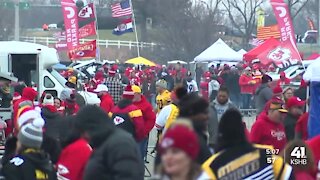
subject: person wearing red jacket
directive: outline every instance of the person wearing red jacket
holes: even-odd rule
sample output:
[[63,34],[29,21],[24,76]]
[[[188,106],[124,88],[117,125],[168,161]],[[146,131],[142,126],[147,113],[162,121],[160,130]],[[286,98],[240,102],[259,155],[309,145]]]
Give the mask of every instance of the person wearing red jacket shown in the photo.
[[58,179],[73,180],[82,180],[85,168],[85,167],[91,155],[92,151],[92,149],[89,144],[85,139],[81,138],[79,138],[65,147],[62,151],[56,164],[57,168],[57,173]]
[[18,112],[20,108],[26,105],[31,106],[33,107],[34,105],[34,103],[33,103],[36,98],[38,93],[33,88],[29,87],[25,87],[22,92],[21,98],[17,100],[16,101],[13,105],[13,118],[14,126],[17,130],[18,128],[17,124],[18,114],[19,114]]
[[243,74],[240,76],[239,81],[240,88],[241,92],[242,103],[242,109],[249,109],[250,107],[250,100],[253,93],[255,82],[252,77],[251,70],[251,68],[250,67],[246,67]]
[[283,123],[284,118],[286,114],[288,111],[287,110],[283,108],[284,104],[283,100],[277,99],[273,99],[271,100],[270,101],[270,105],[268,109],[267,113],[261,113],[256,122],[253,124],[250,135],[250,139],[252,143],[264,145],[270,145],[274,147],[277,151],[282,151],[285,146],[287,142],[287,140],[285,130]]
[[142,112],[142,114],[144,121],[144,131],[145,137],[140,143],[140,149],[142,157],[143,158],[146,156],[148,140],[148,136],[150,132],[154,126],[155,125],[156,115],[151,104],[146,100],[145,96],[142,95],[142,91],[140,87],[138,86],[132,86],[132,91],[133,89],[134,95],[133,104],[139,108]]
[[320,135],[316,136],[312,138],[307,141],[306,142],[306,143],[310,148],[313,154],[314,158],[315,165],[317,168],[317,176],[320,176]]
[[134,105],[132,101],[134,98],[134,93],[131,85],[127,85],[123,92],[122,98],[123,99],[118,102],[117,106],[114,107],[109,114],[115,125],[127,131],[128,132],[134,137],[137,142],[141,142],[145,137],[145,128],[143,116],[141,109]]
[[107,113],[111,112],[112,109],[114,105],[113,99],[112,99],[111,95],[108,94],[108,88],[107,86],[103,84],[99,84],[95,90],[94,89],[95,94],[96,92],[101,101],[100,102],[100,107]]
[[280,72],[280,78],[277,83],[278,87],[279,86],[289,85],[291,80],[288,78],[286,76],[285,72],[281,71],[283,72]]

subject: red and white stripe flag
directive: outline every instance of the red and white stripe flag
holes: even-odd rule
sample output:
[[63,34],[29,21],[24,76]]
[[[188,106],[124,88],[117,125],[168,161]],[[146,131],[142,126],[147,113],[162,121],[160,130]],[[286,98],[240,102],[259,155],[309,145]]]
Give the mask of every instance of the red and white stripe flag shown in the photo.
[[128,16],[132,15],[132,11],[131,6],[129,0],[125,0],[119,3],[114,4],[111,6],[112,10],[112,17],[117,17]]

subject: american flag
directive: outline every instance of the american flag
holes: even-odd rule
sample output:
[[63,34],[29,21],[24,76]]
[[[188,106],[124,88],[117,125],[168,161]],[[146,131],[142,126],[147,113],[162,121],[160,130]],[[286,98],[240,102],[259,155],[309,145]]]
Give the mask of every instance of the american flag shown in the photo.
[[260,27],[257,29],[257,38],[260,40],[264,40],[268,39],[272,37],[276,39],[279,39],[281,37],[278,25],[274,25],[270,26]]
[[129,0],[124,0],[124,1],[112,5],[112,17],[119,17],[132,15],[132,11]]

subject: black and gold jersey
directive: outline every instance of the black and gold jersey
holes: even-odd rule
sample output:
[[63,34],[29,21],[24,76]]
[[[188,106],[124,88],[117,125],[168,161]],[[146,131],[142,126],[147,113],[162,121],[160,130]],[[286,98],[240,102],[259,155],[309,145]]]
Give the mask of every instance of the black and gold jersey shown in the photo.
[[282,158],[278,156],[271,156],[266,153],[266,149],[258,148],[254,147],[250,145],[241,146],[225,150],[218,153],[209,158],[202,166],[204,170],[210,177],[210,179],[215,180],[217,179],[222,180],[236,180],[245,179],[249,180],[253,179],[257,180],[274,179],[290,179],[292,172],[292,167],[284,162]]

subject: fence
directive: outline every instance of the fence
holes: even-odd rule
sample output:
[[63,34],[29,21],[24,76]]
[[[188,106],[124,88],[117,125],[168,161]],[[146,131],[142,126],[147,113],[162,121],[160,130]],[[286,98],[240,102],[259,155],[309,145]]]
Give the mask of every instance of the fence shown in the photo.
[[[129,41],[111,40],[103,40],[99,39],[101,40],[97,40],[97,45],[106,47],[107,48],[111,46],[115,46],[119,48],[124,47],[128,47],[129,49],[134,48],[139,46],[140,49],[147,48],[151,48],[153,49],[156,44],[154,43],[139,42],[133,41]],[[58,42],[58,40],[52,37],[20,37],[21,42],[22,41],[35,43],[42,44],[43,44],[47,46],[54,45]],[[83,43],[88,42],[93,40],[91,39],[80,39],[80,43]]]

